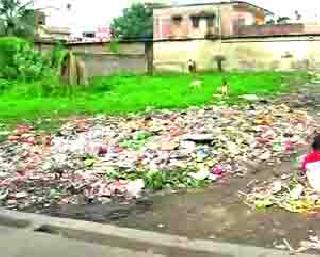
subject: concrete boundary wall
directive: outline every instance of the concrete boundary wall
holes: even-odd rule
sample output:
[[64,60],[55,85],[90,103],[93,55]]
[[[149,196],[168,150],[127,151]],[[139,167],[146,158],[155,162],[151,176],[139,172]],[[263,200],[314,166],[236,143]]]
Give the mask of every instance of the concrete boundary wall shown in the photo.
[[87,75],[90,77],[95,76],[99,76],[117,73],[123,72],[132,73],[146,73],[148,66],[147,59],[145,54],[119,54],[97,53],[83,53],[74,53],[77,58],[81,59],[85,66]]
[[228,71],[233,70],[282,70],[286,71],[295,70],[320,69],[320,36],[308,37],[310,36],[291,36],[289,37],[271,37],[229,38],[210,40],[195,40],[173,41],[162,41],[154,42],[153,48],[154,54],[154,69],[157,71],[174,71],[187,72],[186,64],[189,59],[195,60],[198,71],[211,70],[216,70],[216,65],[215,56],[222,56],[226,58],[223,64],[224,69]]
[[[67,44],[68,49],[80,56],[87,70],[88,76],[105,75],[120,72],[127,72],[140,73],[156,71],[175,72],[187,72],[187,63],[189,59],[195,60],[197,71],[216,70],[217,68],[216,57],[223,58],[223,68],[227,71],[238,70],[242,71],[249,70],[257,71],[278,70],[288,71],[297,70],[305,70],[309,69],[316,70],[320,69],[320,35],[303,36],[241,37],[234,38],[230,37],[207,39],[162,40],[140,42],[119,42],[118,53],[112,53],[106,43],[75,43]],[[52,49],[54,43],[50,43],[41,42],[36,44],[38,51],[46,51]]]
[[[152,41],[120,41],[113,47],[111,46],[112,42],[92,42],[64,43],[65,48],[72,52],[77,58],[77,60],[81,60],[82,64],[84,68],[84,72],[88,77],[106,75],[123,72],[136,73],[141,73],[152,72],[153,55],[152,52]],[[41,52],[51,51],[55,47],[55,42],[40,41],[35,43],[35,49]]]

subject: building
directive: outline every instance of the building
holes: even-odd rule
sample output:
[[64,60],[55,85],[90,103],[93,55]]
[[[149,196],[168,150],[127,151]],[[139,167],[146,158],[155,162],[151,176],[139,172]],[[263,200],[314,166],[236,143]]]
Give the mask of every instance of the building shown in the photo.
[[[172,0],[121,0],[113,1],[91,0],[90,2],[82,0],[34,0],[34,8],[40,12],[42,12],[44,17],[42,21],[39,25],[41,25],[43,31],[46,27],[51,28],[62,28],[63,32],[67,28],[70,32],[69,39],[72,41],[76,41],[81,40],[90,42],[93,41],[103,41],[108,40],[110,36],[110,32],[108,28],[113,19],[120,16],[124,8],[130,7],[133,3],[158,4],[170,4]],[[44,31],[41,35],[45,35]]]
[[193,62],[198,72],[218,69],[219,65],[226,70],[287,70],[311,67],[317,67],[319,61],[318,54],[318,41],[320,33],[320,26],[316,24],[308,24],[301,22],[285,24],[267,24],[268,19],[274,15],[271,11],[244,1],[231,1],[227,2],[214,2],[199,4],[177,5],[165,6],[154,9],[154,31],[153,54],[153,66],[155,71],[173,71],[188,72],[188,63]]
[[53,3],[42,1],[35,1],[34,6],[36,13],[37,39],[54,40],[62,40],[67,41],[74,37],[81,37],[81,32],[77,32],[76,26],[73,26],[73,18],[74,13],[71,4],[60,0]]
[[232,1],[228,2],[208,3],[164,6],[154,9],[154,40],[171,39],[200,38],[212,38],[233,35],[242,25],[260,25],[265,23],[266,17],[273,14],[272,12],[261,7],[242,1]]
[[57,27],[53,27],[42,25],[38,25],[36,35],[37,39],[46,40],[51,40],[68,41],[70,38],[71,33],[70,32],[69,28]]

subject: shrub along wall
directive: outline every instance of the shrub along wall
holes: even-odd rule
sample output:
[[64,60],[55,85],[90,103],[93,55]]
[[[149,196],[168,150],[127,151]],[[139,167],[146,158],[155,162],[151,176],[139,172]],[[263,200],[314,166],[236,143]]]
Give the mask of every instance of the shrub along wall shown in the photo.
[[0,78],[10,80],[18,80],[27,81],[27,82],[40,80],[45,77],[48,78],[48,76],[53,77],[57,76],[60,69],[63,63],[64,58],[67,53],[61,45],[55,44],[51,52],[41,53],[34,50],[33,44],[23,39],[12,37],[2,37],[0,40]]

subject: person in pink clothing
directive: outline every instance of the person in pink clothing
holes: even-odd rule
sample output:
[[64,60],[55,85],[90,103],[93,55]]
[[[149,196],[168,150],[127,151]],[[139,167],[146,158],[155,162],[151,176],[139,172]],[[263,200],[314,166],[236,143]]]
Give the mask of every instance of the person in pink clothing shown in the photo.
[[[316,135],[314,139],[312,145],[312,150],[306,155],[302,161],[300,169],[304,172],[307,170],[307,165],[313,163],[317,163],[318,161],[320,166],[320,135]],[[320,177],[320,174],[319,175]]]

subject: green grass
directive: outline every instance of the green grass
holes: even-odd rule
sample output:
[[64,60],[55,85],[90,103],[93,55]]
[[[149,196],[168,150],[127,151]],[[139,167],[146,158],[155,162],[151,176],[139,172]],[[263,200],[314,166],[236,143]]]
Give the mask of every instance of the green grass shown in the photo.
[[[65,86],[51,87],[50,81],[27,84],[12,82],[3,89],[0,98],[0,120],[5,123],[13,123],[23,121],[34,121],[43,117],[55,118],[73,115],[107,114],[114,115],[121,115],[144,110],[149,106],[157,108],[181,108],[194,105],[198,106],[215,103],[212,96],[221,82],[222,76],[226,77],[230,87],[230,97],[231,101],[236,99],[239,94],[253,93],[264,96],[273,95],[280,91],[287,90],[293,85],[305,82],[307,78],[305,73],[297,73],[256,72],[258,73],[229,73],[221,74],[217,73],[187,74],[130,75],[116,75],[91,79],[89,87],[69,87]],[[190,83],[195,79],[202,80],[202,87],[198,89],[190,88]]]

